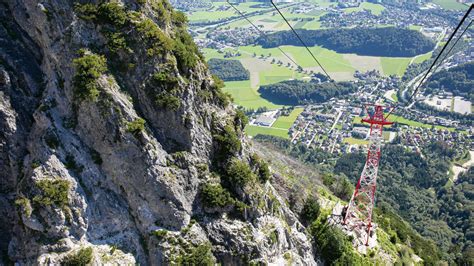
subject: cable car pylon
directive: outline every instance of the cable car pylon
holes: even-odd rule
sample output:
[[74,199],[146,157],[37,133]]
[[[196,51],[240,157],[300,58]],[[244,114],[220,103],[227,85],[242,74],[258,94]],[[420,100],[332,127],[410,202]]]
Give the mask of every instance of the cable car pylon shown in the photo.
[[369,146],[367,154],[366,162],[351,199],[346,209],[342,223],[353,230],[358,229],[359,232],[366,232],[365,246],[369,246],[369,239],[371,235],[372,223],[372,214],[375,203],[376,184],[380,158],[383,135],[383,127],[394,123],[386,120],[383,113],[384,107],[380,105],[374,105],[374,113],[370,115],[367,107],[368,118],[362,119],[362,122],[370,124],[370,129]]

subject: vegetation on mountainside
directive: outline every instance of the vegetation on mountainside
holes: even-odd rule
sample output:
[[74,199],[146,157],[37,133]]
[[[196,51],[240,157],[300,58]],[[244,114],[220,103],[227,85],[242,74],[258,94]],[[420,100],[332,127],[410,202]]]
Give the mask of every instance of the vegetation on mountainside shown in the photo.
[[307,224],[308,224],[312,222],[317,219],[321,212],[319,202],[318,204],[317,198],[311,197],[309,197],[305,202],[302,210],[300,215],[303,221]]
[[251,182],[256,180],[256,176],[250,168],[248,164],[237,159],[232,159],[228,164],[228,166],[226,166],[224,178],[227,183],[235,187],[243,187],[247,184]]
[[357,85],[349,82],[323,83],[306,82],[298,80],[291,80],[259,87],[259,91],[262,97],[272,102],[280,104],[292,105],[310,103],[325,102],[331,98],[346,95],[355,92],[357,89]]
[[474,101],[474,62],[470,62],[449,69],[440,71],[434,74],[430,77],[429,82],[424,86],[426,87],[424,93],[429,94],[435,91],[445,91],[452,92],[456,96],[462,96],[466,98],[471,101]]
[[39,189],[40,193],[33,197],[33,202],[46,206],[53,205],[53,204],[59,207],[64,207],[69,203],[69,199],[68,195],[70,187],[70,183],[66,180],[56,179],[45,179],[37,181],[36,185]]
[[74,254],[68,256],[62,261],[61,265],[70,266],[83,266],[87,265],[91,262],[92,258],[93,251],[92,247],[86,247],[88,248],[83,248]]
[[202,244],[196,246],[192,246],[189,250],[173,259],[173,265],[203,265],[208,266],[215,265],[215,260],[212,253],[211,245],[208,243]]
[[261,183],[265,183],[271,179],[271,175],[268,164],[256,154],[255,153],[250,156],[251,165],[254,167],[254,173],[255,171]]
[[231,60],[219,59],[213,58],[208,61],[210,71],[224,81],[239,81],[246,80],[250,79],[250,74],[248,70],[243,67],[242,63],[238,60]]
[[353,247],[350,238],[339,229],[328,224],[325,217],[320,217],[311,224],[310,229],[311,234],[314,238],[315,243],[321,252],[322,256],[329,265],[371,265],[370,259],[356,252]]
[[[152,8],[159,16],[155,19],[149,18],[140,13],[139,9],[133,10],[127,6],[117,2],[109,2],[97,4],[75,4],[75,11],[79,18],[101,26],[96,28],[105,38],[106,42],[102,44],[98,43],[91,49],[103,52],[108,62],[98,61],[97,67],[106,67],[107,62],[111,71],[115,76],[119,83],[127,83],[125,72],[136,68],[136,58],[130,55],[137,53],[145,54],[151,58],[166,59],[169,65],[164,65],[160,72],[155,73],[147,84],[147,92],[159,109],[177,111],[181,106],[178,74],[175,70],[177,68],[186,83],[186,77],[191,73],[190,69],[196,67],[199,60],[204,60],[193,40],[187,31],[187,17],[179,11],[174,11],[168,1],[153,1],[149,3]],[[209,90],[199,92],[199,96],[206,101],[214,99],[219,104],[225,107],[231,102],[231,98],[221,90],[224,85],[216,78],[214,84]],[[81,93],[88,95],[92,98],[97,98],[98,90],[95,84],[96,74],[84,81],[79,75],[77,83]],[[172,30],[165,31],[161,29],[170,26]],[[175,60],[169,60],[169,55],[174,56]]]
[[202,186],[201,190],[202,198],[205,205],[211,207],[218,207],[222,208],[232,204],[233,200],[229,192],[219,184],[216,184],[208,183]]
[[[420,32],[406,29],[391,27],[386,27],[382,28],[359,28],[337,29],[312,30],[298,29],[299,35],[303,37],[308,46],[313,46],[318,45],[335,51],[339,53],[354,53],[359,55],[393,57],[410,57],[431,51],[434,47],[434,43],[428,38],[422,35]],[[281,31],[269,34],[268,38],[260,38],[256,41],[265,48],[277,47],[283,45],[290,45],[301,46],[301,42],[291,32],[285,31]]]
[[[423,236],[433,239],[439,247],[442,253],[439,257],[445,260],[460,262],[474,259],[469,251],[473,246],[473,237],[472,224],[474,220],[469,213],[469,209],[474,206],[474,200],[469,189],[472,189],[473,181],[470,176],[460,178],[455,184],[450,185],[448,173],[455,153],[444,143],[432,143],[423,148],[425,158],[421,158],[419,154],[407,151],[399,146],[391,145],[385,146],[382,154],[379,173],[379,184],[377,193],[378,205],[386,204],[386,210],[392,210],[409,222]],[[365,154],[348,154],[342,156],[338,161],[334,169],[335,173],[343,173],[351,178],[354,183],[362,169],[365,159]],[[397,238],[406,243],[409,238],[415,250],[430,247],[423,241],[418,241],[412,237],[408,238],[399,234]],[[435,261],[439,258],[434,255],[435,248],[431,251],[425,253],[424,261]]]
[[[327,161],[335,159],[333,155],[320,149],[312,149],[303,144],[292,145],[290,140],[268,135],[258,135],[253,139],[259,142],[273,145],[278,151],[298,159],[303,162],[312,165],[318,165],[322,163],[327,163]],[[328,170],[327,170],[322,173],[322,183],[336,196],[343,200],[348,201],[352,195],[353,189],[353,184],[350,182],[345,174],[335,174]]]
[[145,129],[145,120],[141,118],[137,118],[131,122],[127,122],[127,131],[135,135],[137,135]]
[[102,75],[107,71],[107,64],[106,60],[104,56],[90,53],[84,50],[79,51],[80,57],[73,60],[73,62],[75,69],[75,74],[73,78],[74,92],[75,97],[82,100],[86,99],[95,101],[99,94],[99,86],[97,82],[98,78]]

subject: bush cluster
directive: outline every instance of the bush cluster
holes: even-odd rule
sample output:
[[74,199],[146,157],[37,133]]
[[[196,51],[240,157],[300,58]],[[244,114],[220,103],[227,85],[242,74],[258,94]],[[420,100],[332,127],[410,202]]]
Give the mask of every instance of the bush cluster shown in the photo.
[[309,224],[313,222],[313,221],[317,219],[320,213],[320,206],[316,198],[311,197],[309,198],[308,198],[304,204],[301,214],[301,217],[305,223]]
[[339,229],[331,226],[324,222],[317,220],[311,226],[310,230],[319,249],[323,258],[332,265],[370,265],[371,263],[354,252],[350,239]]
[[252,154],[251,157],[251,162],[254,167],[255,167],[257,175],[258,175],[260,182],[264,183],[270,180],[271,178],[271,173],[269,169],[268,164],[256,154]]
[[176,111],[177,110],[178,110],[181,105],[181,99],[176,96],[174,96],[171,92],[163,91],[156,96],[156,98],[155,102],[159,108]]
[[127,122],[127,131],[135,135],[137,135],[145,129],[145,120],[141,118],[138,118],[131,122]]
[[214,184],[208,183],[204,185],[203,186],[201,190],[201,191],[203,202],[206,206],[213,207],[218,207],[222,208],[227,206],[233,203],[233,200],[229,192],[219,184]]
[[27,217],[30,217],[32,213],[33,209],[32,208],[31,203],[29,199],[24,197],[21,197],[17,199],[16,198],[15,203],[16,205],[21,207],[23,212],[25,213]]
[[217,159],[225,160],[231,157],[240,152],[241,148],[241,143],[239,138],[236,132],[233,127],[228,125],[224,127],[222,132],[213,136],[215,141],[217,142]]
[[236,131],[237,129],[241,130],[244,130],[245,126],[249,123],[248,118],[242,110],[238,109],[237,108],[236,113],[234,119],[234,123],[236,127]]
[[153,56],[161,54],[165,52],[173,49],[174,44],[173,40],[166,35],[151,19],[146,18],[137,23],[136,28],[137,30],[145,39],[149,48],[147,52],[149,56]]
[[233,100],[231,95],[222,91],[222,88],[225,86],[223,81],[221,79],[214,75],[212,75],[213,80],[213,84],[212,89],[214,96],[217,100],[218,104],[219,104],[224,107],[227,107],[232,101]]
[[251,182],[256,180],[255,174],[253,173],[248,164],[237,159],[234,159],[230,161],[225,170],[226,171],[225,176],[226,182],[227,180],[229,184],[236,185],[242,187]]
[[86,53],[85,51],[80,51],[81,57],[74,59],[73,62],[76,72],[73,79],[74,91],[74,95],[78,98],[82,100],[87,99],[92,100],[96,100],[99,94],[99,87],[97,83],[97,79],[107,71],[106,57],[90,53]]
[[212,253],[211,246],[211,245],[207,243],[205,244],[201,244],[197,246],[191,248],[191,250],[185,254],[176,258],[173,264],[178,265],[197,265],[210,266],[215,265],[215,260]]
[[97,5],[89,3],[83,4],[76,3],[74,8],[79,18],[88,21],[93,21],[99,23],[105,23],[120,27],[124,26],[127,21],[127,14],[125,8],[117,2],[105,2],[107,3],[102,3],[97,6]]
[[70,188],[70,184],[68,180],[54,179],[43,179],[36,183],[37,187],[41,190],[40,194],[35,196],[33,199],[34,202],[43,205],[48,206],[53,204],[60,207],[63,207],[67,205],[69,201],[68,193]]
[[76,253],[65,258],[61,264],[61,265],[70,266],[84,266],[90,263],[92,259],[92,255],[93,251],[92,247],[86,247],[88,248],[83,248],[81,249]]

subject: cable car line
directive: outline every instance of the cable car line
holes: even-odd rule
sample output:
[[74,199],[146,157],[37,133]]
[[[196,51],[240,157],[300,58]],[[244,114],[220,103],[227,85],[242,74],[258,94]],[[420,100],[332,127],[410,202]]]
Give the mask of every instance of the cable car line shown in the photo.
[[[260,33],[260,35],[268,39],[268,35],[257,27],[254,23],[253,23],[241,12],[228,0],[227,1],[227,3],[237,12]],[[299,68],[302,69],[294,60],[279,47],[277,47],[280,52]]]
[[329,74],[328,74],[324,68],[317,59],[305,43],[302,39],[294,29],[289,22],[278,8],[273,1],[274,0],[270,0],[271,3],[290,28],[295,35],[303,45],[310,54],[312,57],[321,68],[325,74],[329,79],[331,81],[333,80]]
[[[408,105],[414,97],[418,92],[418,91],[422,85],[423,85],[429,74],[434,67],[441,56],[460,28],[474,7],[474,4],[472,4],[463,17],[453,32],[444,46],[433,62],[430,67],[421,80],[418,84],[411,96],[409,97],[408,101]],[[392,108],[385,118],[386,119],[388,118],[399,105],[398,104],[393,108]],[[469,26],[462,32],[464,33],[470,25],[469,23]],[[463,36],[462,35],[458,37],[460,38],[459,39]]]
[[474,20],[471,20],[471,21],[458,38],[443,58],[438,65],[434,68],[433,73],[436,73],[437,69],[439,68],[449,55],[453,49],[457,44],[460,39],[461,41],[461,38],[464,34],[467,31],[474,21]]

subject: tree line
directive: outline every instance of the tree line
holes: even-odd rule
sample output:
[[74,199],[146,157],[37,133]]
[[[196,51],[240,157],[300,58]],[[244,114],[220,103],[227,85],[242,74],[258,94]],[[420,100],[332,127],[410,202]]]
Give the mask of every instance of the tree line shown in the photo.
[[[397,57],[410,57],[428,52],[434,49],[435,43],[417,31],[407,29],[391,27],[383,28],[364,28],[334,29],[314,30],[298,29],[297,32],[303,39],[308,46],[313,46],[318,45],[335,51],[341,53],[354,53],[359,55],[374,56]],[[300,46],[302,45],[295,35],[290,31],[280,31],[268,35],[268,38],[260,37],[256,42],[266,48],[271,48],[283,45],[291,45]]]
[[469,62],[446,70],[442,70],[438,72],[431,76],[428,83],[427,83],[425,92],[429,93],[435,90],[442,90],[452,92],[456,96],[462,96],[471,101],[474,101],[474,62]]
[[259,88],[262,97],[272,102],[279,104],[293,105],[311,103],[324,102],[332,98],[349,94],[354,92],[358,89],[355,84],[348,82],[342,82],[322,83],[308,82],[297,80],[290,80],[288,81],[284,81],[274,84],[266,85]]
[[237,81],[248,80],[250,79],[250,75],[248,70],[244,68],[240,61],[236,60],[214,59],[210,59],[208,62],[209,68],[212,73],[217,76],[221,79],[225,81]]

